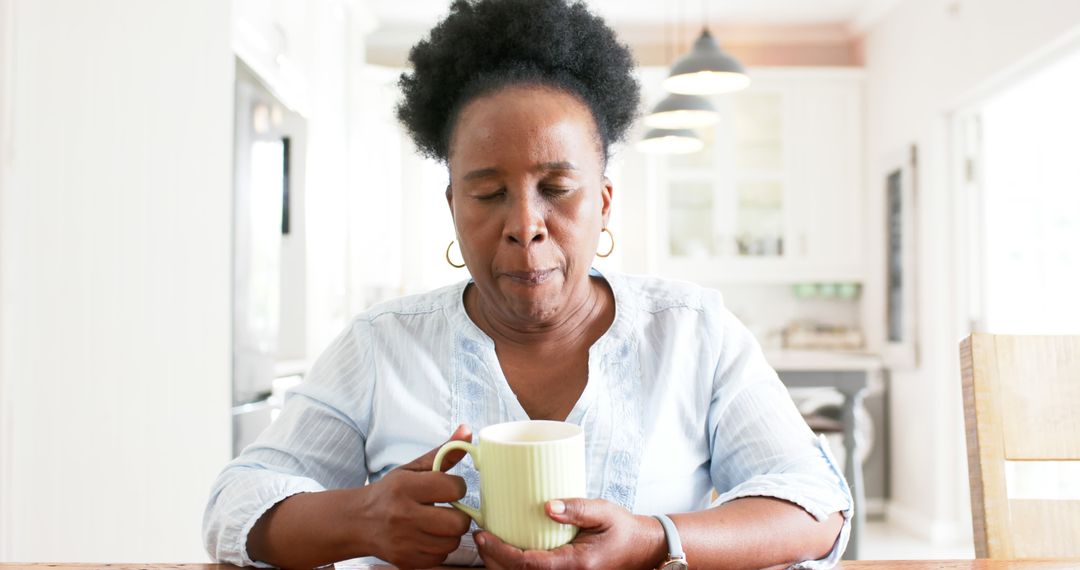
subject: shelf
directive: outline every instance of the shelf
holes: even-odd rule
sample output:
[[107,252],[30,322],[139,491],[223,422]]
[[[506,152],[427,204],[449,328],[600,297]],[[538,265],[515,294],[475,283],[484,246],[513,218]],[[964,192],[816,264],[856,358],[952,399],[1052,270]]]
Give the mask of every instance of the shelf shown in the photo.
[[714,256],[688,257],[673,256],[659,261],[658,273],[666,277],[708,284],[740,283],[791,284],[813,282],[864,282],[865,275],[860,265],[823,265],[819,263],[802,262],[781,257],[755,256],[740,256],[718,257]]

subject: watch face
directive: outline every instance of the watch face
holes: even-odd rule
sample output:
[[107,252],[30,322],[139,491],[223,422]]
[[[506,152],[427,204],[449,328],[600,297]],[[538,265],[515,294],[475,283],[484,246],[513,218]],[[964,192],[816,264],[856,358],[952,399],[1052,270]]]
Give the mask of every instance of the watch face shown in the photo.
[[688,566],[685,560],[681,559],[676,559],[674,560],[670,560],[666,562],[661,566],[659,570],[687,570]]

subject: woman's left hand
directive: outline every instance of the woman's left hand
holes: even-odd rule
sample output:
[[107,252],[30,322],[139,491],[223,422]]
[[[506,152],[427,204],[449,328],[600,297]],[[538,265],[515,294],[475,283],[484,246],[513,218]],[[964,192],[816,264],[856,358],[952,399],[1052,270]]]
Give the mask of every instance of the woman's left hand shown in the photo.
[[479,531],[474,535],[478,551],[488,569],[528,569],[655,568],[663,558],[667,548],[662,528],[656,519],[634,515],[623,507],[605,500],[593,499],[566,499],[547,502],[546,513],[555,521],[580,527],[580,532],[571,543],[549,551],[537,550],[524,551],[502,541],[490,532]]

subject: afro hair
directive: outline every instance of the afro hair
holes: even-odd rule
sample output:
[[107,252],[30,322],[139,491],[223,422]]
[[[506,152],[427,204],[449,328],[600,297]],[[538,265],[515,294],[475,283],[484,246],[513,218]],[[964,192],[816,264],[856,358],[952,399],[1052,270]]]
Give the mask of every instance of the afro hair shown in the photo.
[[471,100],[513,84],[534,84],[555,88],[575,95],[587,105],[594,117],[605,162],[612,144],[622,140],[638,112],[639,87],[633,74],[634,62],[628,48],[619,43],[614,33],[601,18],[592,14],[582,2],[569,3],[565,0],[454,0],[448,16],[431,30],[430,35],[412,48],[409,58],[413,65],[412,73],[403,73],[399,81],[404,97],[397,107],[397,117],[408,131],[421,153],[444,162],[448,159],[451,132],[458,112]]

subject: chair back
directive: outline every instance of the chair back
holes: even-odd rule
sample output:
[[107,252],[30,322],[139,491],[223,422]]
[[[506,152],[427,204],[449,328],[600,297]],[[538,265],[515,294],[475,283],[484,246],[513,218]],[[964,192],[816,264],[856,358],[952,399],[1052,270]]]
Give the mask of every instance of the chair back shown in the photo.
[[961,343],[962,380],[975,547],[978,558],[1019,558],[1080,557],[1080,336],[1014,336],[974,333]]

